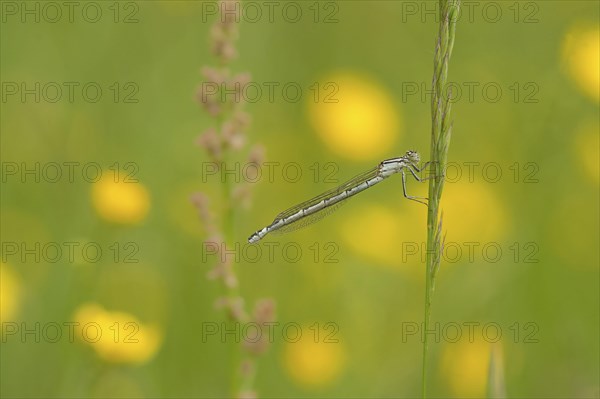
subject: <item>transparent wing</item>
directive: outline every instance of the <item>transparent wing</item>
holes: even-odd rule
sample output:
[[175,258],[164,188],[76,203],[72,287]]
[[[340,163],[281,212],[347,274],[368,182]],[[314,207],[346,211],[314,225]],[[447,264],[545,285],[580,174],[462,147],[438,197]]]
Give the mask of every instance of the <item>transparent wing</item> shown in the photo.
[[349,188],[360,184],[365,181],[377,176],[379,172],[379,166],[358,175],[339,186],[333,189],[327,191],[313,198],[288,209],[282,212],[276,216],[273,222],[274,223],[281,219],[285,218],[299,211],[299,210],[307,208],[316,204],[327,198],[333,197],[339,194]]
[[281,234],[292,232],[303,228],[313,224],[332,214],[344,204],[348,201],[341,201],[335,204],[324,208],[316,212],[304,217],[299,219],[272,232],[272,234],[276,235]]
[[[280,220],[285,218],[307,208],[315,205],[326,199],[334,197],[348,189],[359,185],[364,182],[377,176],[379,172],[379,166],[358,175],[335,188],[327,191],[311,199],[286,210],[277,215],[273,222],[273,224]],[[274,234],[291,232],[305,227],[319,221],[339,209],[346,201],[343,200],[333,204],[322,208],[315,212],[301,218],[278,229],[273,231]]]

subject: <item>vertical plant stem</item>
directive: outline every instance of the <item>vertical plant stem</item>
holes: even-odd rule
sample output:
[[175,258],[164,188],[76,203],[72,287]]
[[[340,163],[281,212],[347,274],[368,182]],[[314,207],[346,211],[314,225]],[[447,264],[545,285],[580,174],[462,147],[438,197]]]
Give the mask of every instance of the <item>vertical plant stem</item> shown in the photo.
[[447,80],[448,64],[453,48],[457,15],[458,15],[460,0],[439,0],[439,31],[435,50],[431,108],[432,114],[432,122],[430,156],[430,176],[434,176],[429,182],[427,225],[426,277],[425,292],[423,340],[422,398],[426,398],[427,378],[427,368],[428,334],[430,322],[431,304],[434,291],[436,274],[439,268],[444,241],[441,236],[442,224],[442,215],[439,208],[444,182],[444,177],[443,173],[446,169],[447,155],[452,131],[450,94],[446,92],[446,98],[443,98]]
[[[234,215],[234,210],[232,202],[232,189],[230,180],[227,174],[225,174],[221,185],[222,189],[221,198],[222,213],[221,230],[223,234],[223,242],[227,248],[232,248],[234,241],[234,233],[233,229]],[[240,366],[242,355],[237,346],[231,350],[230,356],[231,368],[232,373],[230,383],[230,391],[231,395],[235,395],[239,392],[240,382]],[[224,284],[224,297],[233,302],[240,297],[239,284]],[[227,168],[229,164],[231,157],[228,151],[225,151],[223,155],[223,167]],[[236,265],[232,262],[230,273],[237,275]],[[223,128],[222,117],[218,124],[221,131]],[[238,323],[242,320],[235,319],[232,323]]]
[[[246,71],[234,75],[230,70],[231,62],[237,55],[236,41],[239,36],[240,7],[235,0],[218,0],[219,14],[209,30],[211,51],[216,58],[217,67],[206,66],[202,68],[203,83],[198,89],[197,95],[199,102],[212,119],[214,125],[203,132],[195,142],[205,151],[208,158],[227,172],[235,162],[239,162],[247,143],[246,132],[251,118],[244,110],[245,103],[239,94],[252,78]],[[245,300],[241,294],[237,272],[237,261],[231,259],[231,248],[235,248],[235,217],[238,211],[248,205],[252,191],[250,185],[238,182],[225,172],[220,185],[221,191],[211,207],[211,197],[202,192],[197,192],[191,198],[207,233],[206,243],[217,246],[217,261],[206,277],[220,282],[224,293],[216,301],[215,306],[226,311],[229,322],[242,324],[253,323],[261,329],[266,329],[275,318],[275,302],[265,298],[257,300],[251,312],[247,312]],[[230,397],[243,398],[255,398],[257,394],[253,387],[257,371],[257,359],[267,350],[269,342],[262,338],[257,341],[244,340],[236,343],[236,347],[231,353],[231,363],[232,371]],[[264,152],[260,145],[253,145],[246,159],[250,164],[261,164]],[[238,96],[235,101],[229,95],[223,96],[223,89],[230,95],[234,90]]]

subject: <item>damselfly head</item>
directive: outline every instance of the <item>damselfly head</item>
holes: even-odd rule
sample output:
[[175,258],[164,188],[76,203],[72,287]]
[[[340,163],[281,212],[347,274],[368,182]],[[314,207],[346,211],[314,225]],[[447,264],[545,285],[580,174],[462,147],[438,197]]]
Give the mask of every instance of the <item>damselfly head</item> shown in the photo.
[[414,164],[418,164],[420,161],[420,156],[416,151],[410,150],[405,154],[405,158],[411,163]]

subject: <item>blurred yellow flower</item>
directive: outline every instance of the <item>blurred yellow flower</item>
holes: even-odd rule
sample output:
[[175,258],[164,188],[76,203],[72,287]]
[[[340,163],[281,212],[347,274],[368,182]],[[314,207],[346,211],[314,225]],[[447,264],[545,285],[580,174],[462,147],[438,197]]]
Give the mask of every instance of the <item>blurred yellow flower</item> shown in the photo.
[[0,322],[12,321],[17,312],[19,306],[21,291],[20,282],[18,276],[8,264],[0,263]]
[[597,121],[593,122],[590,122],[582,127],[576,135],[575,148],[576,156],[588,177],[595,182],[598,183],[600,179],[600,136],[599,134],[600,128]]
[[158,350],[162,342],[162,336],[157,327],[143,324],[134,316],[123,312],[111,312],[107,311],[97,304],[87,303],[80,306],[76,311],[73,318],[77,324],[75,328],[76,336],[83,342],[90,345],[100,358],[108,362],[119,363],[140,364],[149,360]]
[[[391,97],[384,88],[374,82],[349,72],[340,72],[321,80],[319,87],[318,97],[313,93],[309,100],[308,109],[310,121],[319,136],[329,148],[340,156],[358,160],[363,160],[381,157],[392,147],[399,129],[398,110]],[[338,102],[328,102],[335,99]],[[327,87],[329,82],[334,83]],[[340,90],[335,92],[334,87]]]
[[342,371],[346,360],[345,352],[342,346],[341,342],[324,342],[322,335],[316,340],[309,326],[302,326],[302,337],[296,342],[287,341],[284,353],[284,364],[290,376],[297,382],[302,385],[310,387],[321,387],[333,382],[338,378]]
[[490,188],[494,183],[480,183],[476,180],[472,182],[462,180],[455,183],[445,183],[441,204],[443,212],[443,230],[447,232],[446,242],[453,242],[461,245],[466,242],[488,242],[501,240],[504,236],[508,227],[508,216],[504,204]]
[[421,265],[424,248],[422,244],[425,239],[426,207],[409,201],[402,201],[407,202],[396,207],[374,204],[366,204],[350,214],[344,220],[340,227],[340,233],[346,244],[358,254],[383,265],[395,266],[400,265]]
[[140,183],[127,181],[127,173],[119,173],[117,180],[113,174],[108,174],[102,177],[98,182],[94,183],[92,190],[92,202],[95,209],[102,218],[110,222],[127,224],[131,224],[139,222],[145,218],[150,208],[150,201],[147,189]]
[[[360,206],[357,210],[349,213],[340,226],[340,234],[346,244],[358,254],[379,264],[393,266],[402,266],[403,271],[413,272],[412,276],[417,277],[421,275],[422,266],[426,258],[426,207],[415,202],[406,200],[400,191],[397,202],[392,205],[369,204]],[[503,204],[488,187],[490,184],[479,183],[475,182],[458,182],[445,185],[441,208],[444,212],[443,231],[447,233],[446,242],[467,251],[466,242],[475,242],[481,245],[501,240],[505,235],[508,223],[507,213]],[[413,186],[410,194],[425,196],[425,192]],[[449,254],[450,258],[454,259],[455,254]],[[467,256],[457,258],[467,260]]]
[[486,390],[488,379],[488,375],[490,360],[490,344],[481,339],[475,339],[471,343],[467,338],[455,343],[451,342],[447,342],[444,347],[440,367],[443,378],[447,383],[453,396],[463,398],[482,398],[486,396]]
[[565,61],[569,75],[583,92],[597,102],[600,100],[600,26],[590,27],[575,26],[568,31],[563,42],[562,51],[563,60]]

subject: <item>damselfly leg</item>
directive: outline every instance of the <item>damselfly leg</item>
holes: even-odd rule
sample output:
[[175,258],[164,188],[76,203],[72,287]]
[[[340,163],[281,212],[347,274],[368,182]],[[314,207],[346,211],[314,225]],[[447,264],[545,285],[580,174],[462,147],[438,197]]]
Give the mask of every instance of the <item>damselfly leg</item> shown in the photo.
[[[404,171],[404,170],[401,171],[402,179],[402,185],[404,197],[410,200],[412,200],[428,206],[428,203],[424,201],[428,201],[428,198],[422,197],[411,196],[407,194],[406,185],[406,175]],[[415,178],[416,180],[421,182],[422,181],[414,171],[409,167],[408,168],[408,169]]]
[[[429,161],[425,163],[419,168],[416,164],[410,164],[406,165],[406,169],[408,169],[412,175],[417,181],[422,182],[429,180],[435,177],[434,175],[429,176],[425,177],[421,177],[417,174],[427,169],[425,168],[433,162]],[[402,171],[402,177],[403,191],[405,198],[424,204],[425,205],[429,205],[423,201],[428,201],[428,198],[424,197],[408,196],[406,188],[406,179],[405,174],[403,169]]]

